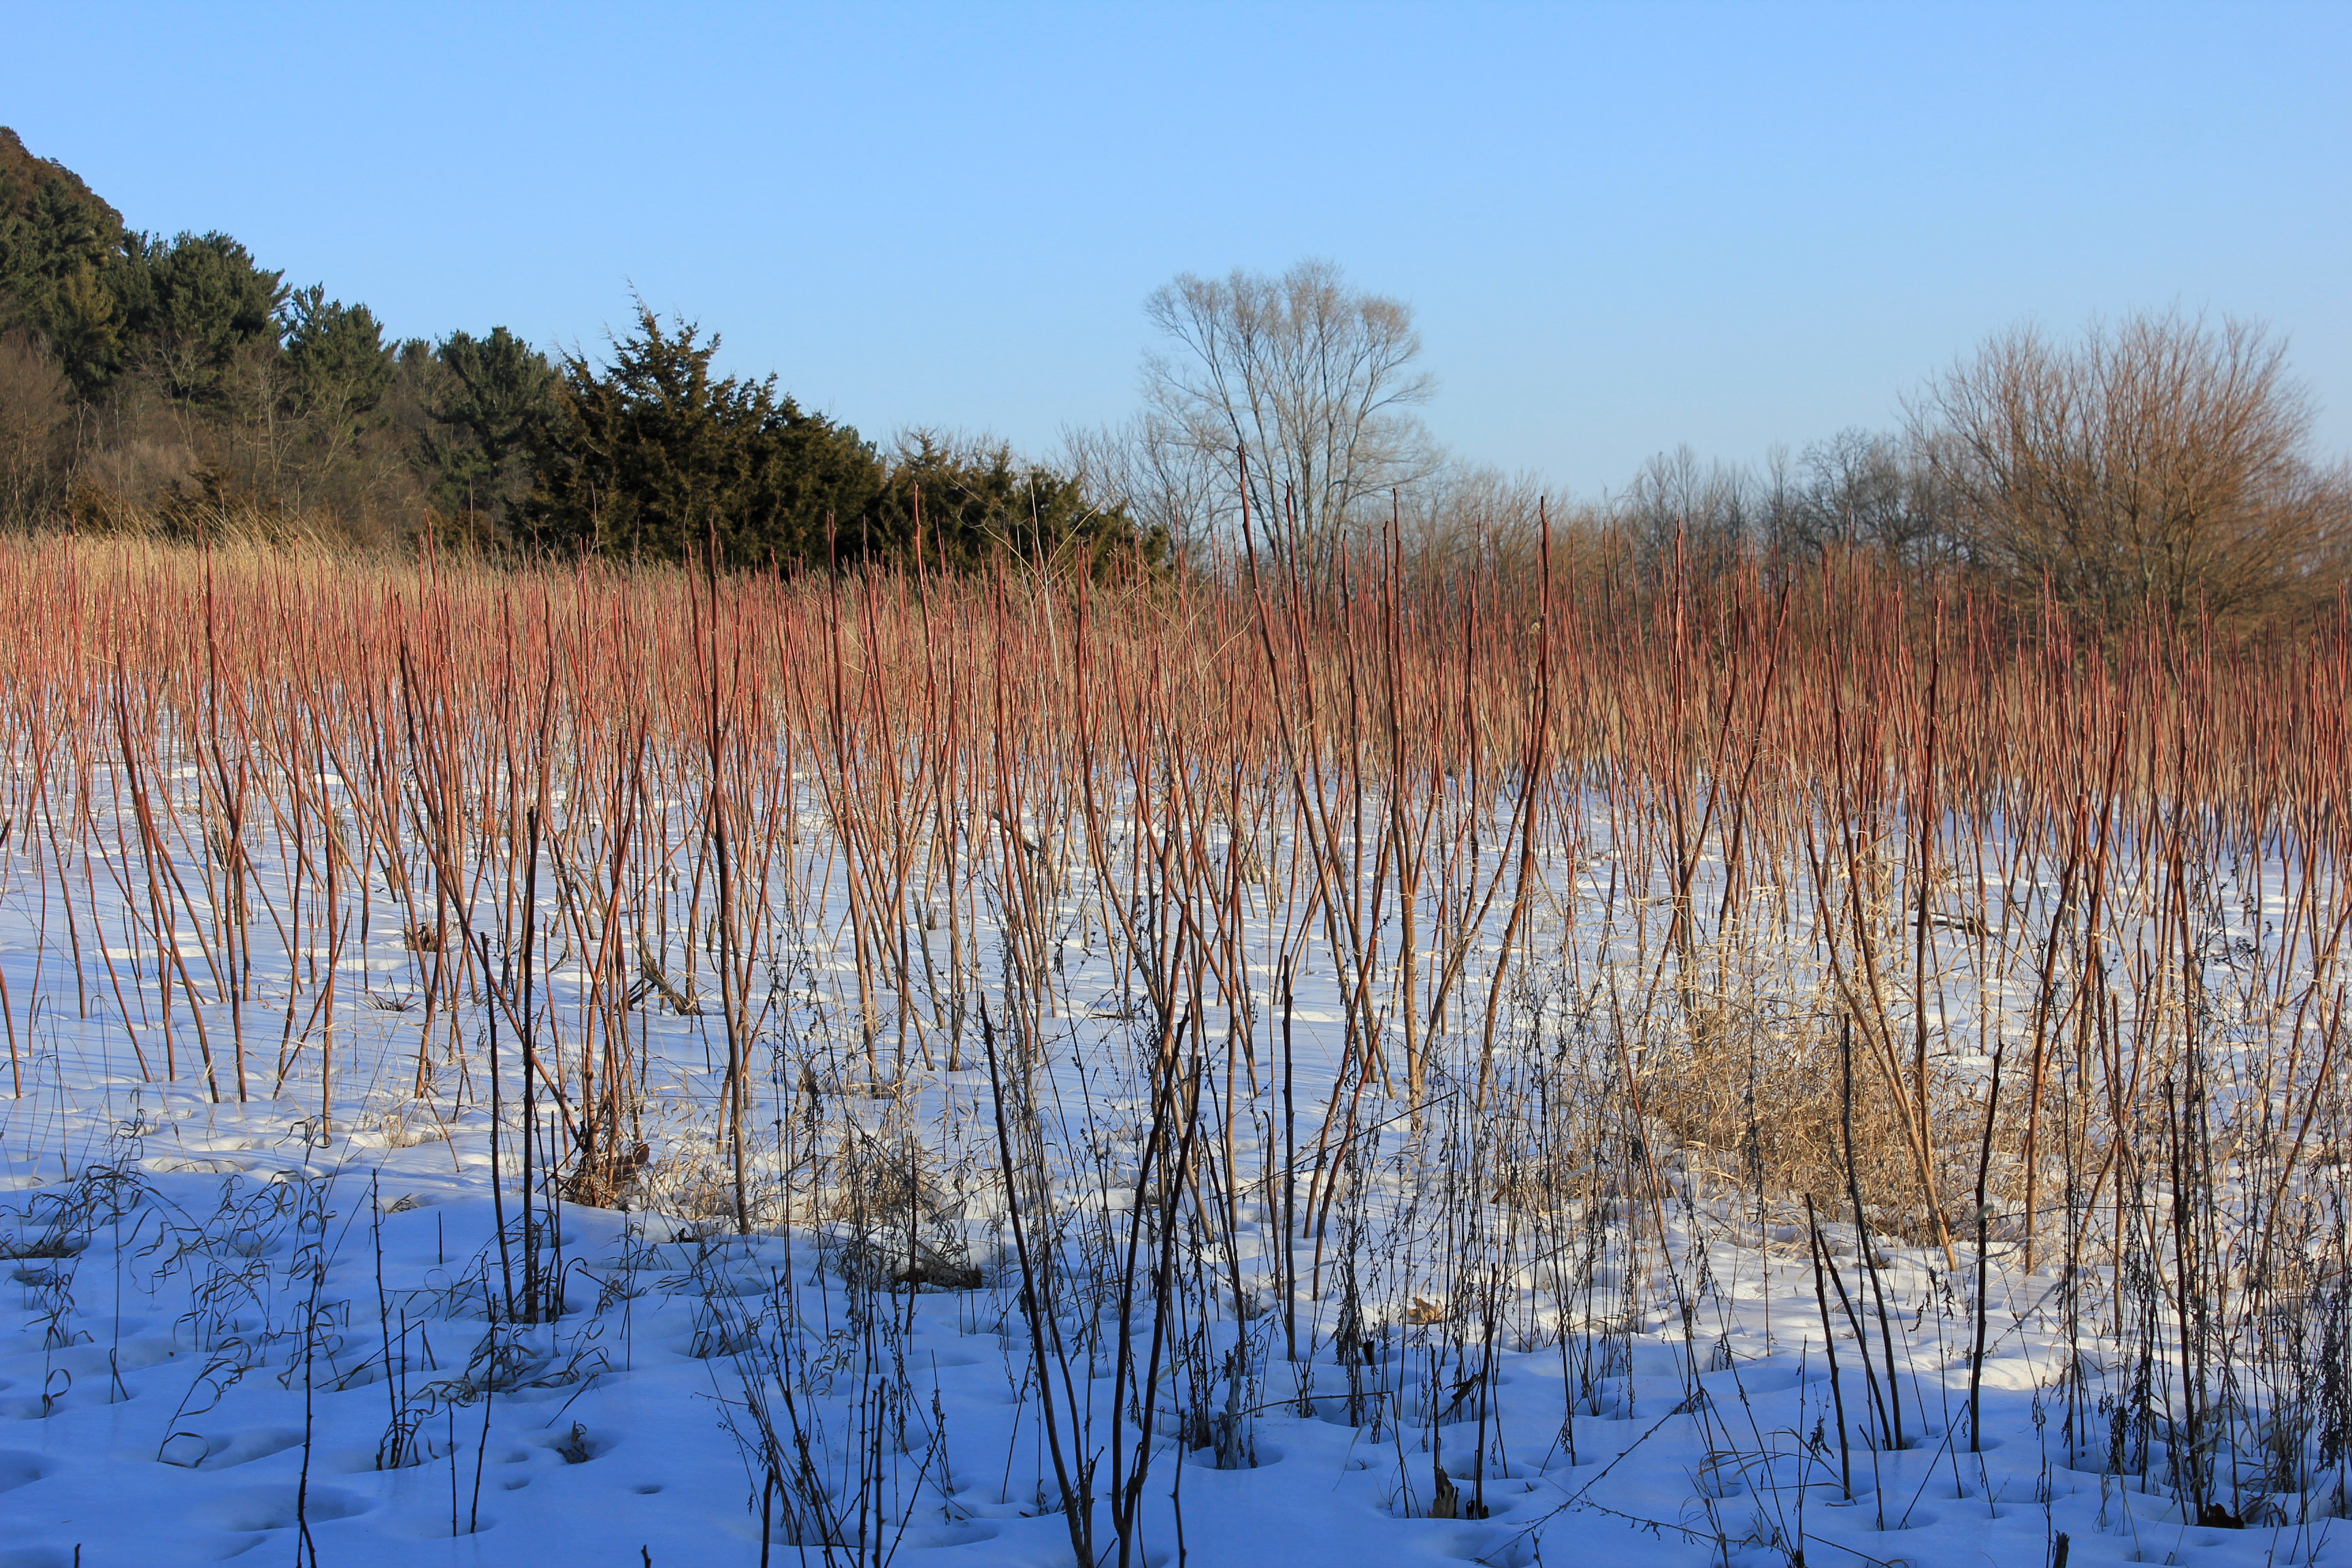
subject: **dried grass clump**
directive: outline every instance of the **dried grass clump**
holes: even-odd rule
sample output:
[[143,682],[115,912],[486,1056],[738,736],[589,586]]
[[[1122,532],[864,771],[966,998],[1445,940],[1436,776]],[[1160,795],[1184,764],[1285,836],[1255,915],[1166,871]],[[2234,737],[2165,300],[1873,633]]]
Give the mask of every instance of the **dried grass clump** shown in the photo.
[[953,1201],[939,1172],[937,1153],[913,1135],[901,1131],[869,1132],[852,1123],[845,1126],[836,1152],[820,1165],[817,1201],[820,1216],[857,1227],[929,1221],[945,1213]]
[[1653,1047],[1644,1066],[1647,1109],[1684,1148],[1691,1162],[1727,1185],[1761,1193],[1770,1201],[1795,1205],[1809,1197],[1826,1213],[1847,1213],[1856,1186],[1874,1227],[1912,1239],[1932,1239],[1933,1233],[1895,1098],[1870,1062],[1853,1062],[1851,1105],[1843,1089],[1848,1077],[1836,1023],[1821,1016],[1771,1022],[1747,1020],[1722,1009],[1686,1038]]
[[903,1227],[887,1227],[851,1237],[835,1256],[835,1267],[842,1278],[866,1289],[976,1289],[985,1285],[986,1272],[971,1261],[969,1248],[961,1237],[939,1229],[929,1235],[910,1234]]
[[868,1288],[978,1289],[985,1273],[974,1264],[961,1225],[962,1204],[941,1175],[936,1152],[908,1131],[894,1129],[876,1133],[847,1121],[834,1156],[824,1163],[816,1194],[816,1210],[844,1238],[835,1262],[843,1277]]
[[637,1174],[636,1190],[642,1200],[637,1205],[699,1226],[732,1229],[737,1215],[732,1172],[728,1163],[706,1145],[698,1148],[672,1149],[649,1159]]
[[589,1206],[627,1210],[634,1206],[643,1175],[650,1163],[650,1144],[641,1140],[625,1146],[615,1146],[584,1157],[561,1179],[565,1200]]

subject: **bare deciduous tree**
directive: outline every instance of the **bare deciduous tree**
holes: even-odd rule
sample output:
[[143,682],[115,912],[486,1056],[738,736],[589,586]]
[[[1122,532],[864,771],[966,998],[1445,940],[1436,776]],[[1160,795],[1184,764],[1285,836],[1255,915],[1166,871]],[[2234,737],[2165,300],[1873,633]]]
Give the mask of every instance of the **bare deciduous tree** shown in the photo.
[[1894,436],[1851,426],[1823,440],[1808,444],[1793,468],[1777,450],[1769,464],[1759,512],[1766,542],[1788,557],[1816,558],[1829,551],[1874,552],[1904,569],[1919,572],[1947,555],[1948,506],[1933,472]]
[[58,499],[62,466],[58,460],[57,436],[68,415],[69,388],[40,344],[20,330],[0,334],[0,524],[22,527],[39,521]]
[[1708,574],[1727,568],[1758,522],[1761,501],[1751,476],[1742,468],[1718,460],[1704,465],[1685,444],[1671,453],[1655,454],[1638,471],[1612,510],[1640,554],[1654,563],[1674,558],[1678,548],[1685,567]]
[[1122,510],[1147,531],[1162,531],[1180,551],[1206,544],[1219,500],[1219,468],[1204,460],[1157,412],[1146,411],[1119,425],[1063,429],[1061,462],[1097,507]]
[[1148,414],[1135,433],[1154,451],[1147,467],[1189,462],[1212,478],[1199,488],[1216,499],[1219,521],[1230,521],[1245,487],[1252,513],[1274,550],[1312,574],[1328,568],[1371,501],[1425,477],[1437,464],[1434,447],[1409,409],[1428,398],[1433,380],[1413,367],[1422,346],[1407,305],[1352,288],[1335,263],[1307,259],[1278,278],[1236,270],[1221,280],[1183,274],[1147,300],[1147,316],[1175,344],[1172,352],[1150,355],[1143,371]]
[[[1505,571],[1529,569],[1538,553],[1549,491],[1539,477],[1531,473],[1509,474],[1490,467],[1451,460],[1401,496],[1397,517],[1402,552],[1416,573],[1433,579],[1474,572],[1482,562]],[[1565,521],[1556,503],[1549,509],[1555,524]]]
[[2058,346],[2030,326],[2007,331],[1930,382],[1909,409],[1912,437],[1951,502],[1956,535],[1968,558],[2016,595],[2032,597],[2047,588],[2071,611],[2113,627],[2151,612],[2179,623],[2207,612],[2228,617],[2288,609],[2320,587],[2347,527],[2346,474],[2316,468],[2305,455],[2312,416],[2306,394],[2286,375],[2284,347],[2258,325],[2229,319],[2218,326],[2168,311],[2095,325],[2075,343]]

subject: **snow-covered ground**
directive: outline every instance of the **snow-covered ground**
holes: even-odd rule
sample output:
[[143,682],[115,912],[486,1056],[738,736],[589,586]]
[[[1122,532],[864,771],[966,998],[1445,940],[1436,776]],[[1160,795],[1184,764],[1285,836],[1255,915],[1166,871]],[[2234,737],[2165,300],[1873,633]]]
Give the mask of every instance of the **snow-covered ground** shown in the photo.
[[[760,1488],[733,1436],[753,1352],[726,1352],[743,1330],[796,1311],[821,1466],[841,1480],[870,1472],[871,1461],[830,1444],[881,1425],[892,1477],[880,1519],[862,1521],[885,1557],[992,1563],[1066,1563],[1071,1549],[1023,1393],[1031,1369],[1020,1315],[1003,1288],[897,1298],[888,1322],[862,1321],[817,1255],[782,1237],[697,1238],[672,1222],[574,1209],[564,1214],[567,1316],[546,1327],[491,1328],[482,1302],[492,1220],[482,1172],[454,1173],[440,1145],[332,1165],[250,1148],[238,1121],[192,1115],[133,1166],[45,1189],[80,1208],[60,1252],[13,1264],[0,1391],[0,1559],[12,1568],[201,1562],[315,1551],[322,1563],[756,1562]],[[1438,1468],[1465,1472],[1482,1442],[1464,1412],[1443,1409],[1464,1360],[1426,1328],[1395,1333],[1372,1365],[1279,1361],[1264,1368],[1251,1468],[1216,1469],[1211,1450],[1163,1455],[1148,1483],[1145,1562],[1360,1563],[1381,1562],[1707,1563],[1717,1540],[1806,1542],[1809,1561],[2036,1563],[2063,1531],[2077,1562],[2285,1563],[2325,1559],[2327,1523],[2242,1531],[2200,1528],[2133,1482],[2068,1466],[2042,1393],[2060,1367],[2055,1328],[2003,1311],[1985,1374],[1985,1436],[1972,1446],[1965,1421],[1965,1320],[1916,1260],[1888,1272],[1905,1342],[1905,1449],[1855,1451],[1847,1499],[1809,1270],[1724,1252],[1696,1351],[1674,1320],[1635,1327],[1591,1401],[1561,1347],[1500,1348],[1483,1486],[1479,1520],[1428,1518]],[[905,1408],[860,1412],[862,1347],[871,1339],[910,1398]],[[1349,1382],[1381,1390],[1349,1422]],[[782,1544],[782,1561],[824,1559],[815,1546]],[[1780,1562],[1780,1552],[1734,1546],[1734,1561]],[[1863,1404],[1862,1375],[1847,1362],[1844,1395]],[[16,1165],[20,1202],[37,1177]]]
[[[836,1445],[883,1429],[891,1479],[872,1538],[911,1561],[1055,1563],[1071,1552],[1024,1391],[1032,1373],[1023,1321],[1005,1287],[887,1297],[876,1322],[804,1239],[707,1236],[664,1219],[572,1208],[563,1213],[566,1316],[545,1327],[491,1327],[484,1310],[497,1277],[486,1171],[454,1172],[440,1143],[332,1163],[268,1145],[267,1119],[212,1115],[183,1102],[169,1129],[68,1186],[15,1164],[18,1205],[61,1222],[57,1247],[14,1263],[0,1386],[0,1532],[10,1566],[200,1562],[294,1552],[302,1531],[326,1563],[756,1561],[759,1488],[738,1439],[744,1387],[791,1312],[820,1466],[837,1482],[874,1472],[871,1459]],[[1471,1369],[1433,1324],[1402,1328],[1364,1363],[1286,1362],[1265,1342],[1251,1468],[1216,1469],[1212,1449],[1162,1456],[1149,1482],[1145,1561],[1253,1562],[1717,1562],[1716,1541],[1807,1542],[1810,1560],[2039,1563],[2063,1531],[2077,1561],[2305,1562],[2323,1555],[2327,1523],[2242,1531],[2199,1528],[2133,1481],[2069,1466],[2045,1390],[2062,1367],[2063,1336],[2021,1290],[2001,1303],[1984,1376],[1984,1436],[1971,1445],[1965,1414],[1967,1321],[1951,1286],[1910,1257],[1886,1271],[1903,1342],[1905,1449],[1853,1451],[1847,1498],[1810,1270],[1718,1247],[1695,1342],[1669,1313],[1628,1328],[1618,1363],[1591,1376],[1560,1344],[1497,1348],[1491,1431],[1444,1404]],[[1427,1518],[1441,1467],[1465,1498],[1483,1490],[1484,1520]],[[907,1404],[863,1408],[869,1344]],[[1854,1407],[1869,1397],[1850,1358],[1842,1391]],[[1782,1561],[1757,1546],[1734,1561]]]
[[[1498,1009],[1499,1054],[1483,1060],[1482,1007],[1512,895],[1466,931],[1461,998],[1418,1101],[1400,1079],[1345,1079],[1346,999],[1322,932],[1265,892],[1234,950],[1251,989],[1207,984],[1189,1028],[1207,1073],[1175,1088],[1206,1149],[1183,1193],[1155,1185],[1150,1063],[1165,1041],[1109,912],[1135,889],[1105,889],[1061,823],[1040,959],[1007,956],[1002,857],[972,856],[961,973],[919,994],[860,997],[843,870],[812,788],[761,954],[748,1159],[755,1235],[734,1235],[719,1018],[595,979],[573,879],[595,864],[593,819],[541,882],[537,1028],[557,1087],[615,1016],[642,1077],[647,1163],[621,1210],[562,1202],[521,1174],[513,942],[499,943],[506,1024],[412,924],[424,850],[396,838],[361,850],[314,942],[253,915],[242,959],[201,934],[212,895],[162,891],[130,837],[87,833],[73,857],[20,834],[0,897],[0,956],[21,1088],[0,1119],[0,1568],[281,1560],[331,1564],[1069,1563],[1064,1480],[1089,1463],[1097,1557],[1146,1563],[2041,1563],[2134,1562],[2290,1564],[2341,1555],[2342,1442],[2294,1496],[2264,1492],[2275,1361],[2249,1352],[2204,1458],[2231,1519],[2186,1520],[2168,1483],[2167,1391],[2132,1395],[2134,1365],[2169,1376],[2164,1312],[2116,1307],[2121,1266],[2069,1276],[2055,1244],[2025,1273],[2011,1214],[1996,1225],[1971,1423],[1975,1256],[1874,1235],[1864,1258],[1850,1211],[1822,1215],[1827,1270],[1788,1201],[1759,1202],[1688,1152],[1643,1142],[1551,1151],[1595,1183],[1574,1200],[1511,1189],[1497,1175],[1544,1137],[1622,1136],[1627,1110],[1588,1100],[1527,1120],[1538,1079],[1607,1089],[1672,1005],[1656,874],[1618,870],[1597,805],[1583,841],[1547,844],[1521,970]],[[1932,942],[1937,1068],[1965,1089],[2024,1018],[2055,873],[2047,861],[1972,870],[1982,892]],[[2218,1062],[2254,1049],[2258,997],[2229,991],[2243,946],[2272,942],[2291,887],[2276,866],[2266,881],[2214,880],[2209,1013]],[[1754,1008],[1801,1013],[1822,984],[1804,891],[1716,959]],[[1001,1124],[977,1012],[1034,1046],[1034,1084]],[[1031,1134],[1040,1153],[1023,1268],[998,1151]],[[1137,1204],[1173,1215],[1168,1333],[1149,1357],[1156,1225],[1137,1222]],[[1349,1173],[1333,1202],[1318,1139],[1343,1100]],[[260,886],[317,875],[258,837],[248,853]],[[638,930],[684,931],[685,879],[670,879],[668,915],[637,902]],[[1145,1460],[1125,1544],[1106,1494]],[[910,1290],[906,1210],[936,1277]],[[503,1028],[497,1168],[489,1100],[494,1028]],[[169,899],[182,900],[176,962],[152,934]],[[2111,1321],[2157,1333],[2152,1359],[2101,1331]],[[652,963],[678,990],[688,943],[675,937]],[[172,860],[194,883],[206,858],[184,841]],[[1283,1194],[1303,1212],[1284,1265]],[[1287,1028],[1275,973],[1297,960]],[[2340,1163],[2299,1174],[2341,1189]],[[2300,1454],[2325,1433],[2276,1433]]]

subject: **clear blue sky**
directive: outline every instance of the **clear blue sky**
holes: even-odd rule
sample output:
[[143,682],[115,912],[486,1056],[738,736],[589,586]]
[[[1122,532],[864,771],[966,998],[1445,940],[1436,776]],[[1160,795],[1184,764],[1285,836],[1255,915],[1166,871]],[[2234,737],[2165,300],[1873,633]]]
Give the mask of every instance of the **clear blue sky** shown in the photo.
[[2173,304],[2267,320],[2321,401],[2323,452],[2352,450],[2352,4],[2267,5],[1046,6],[122,5],[6,0],[0,121],[81,173],[140,228],[229,230],[289,278],[369,305],[402,336],[504,323],[541,343],[596,343],[626,316],[629,289],[723,331],[730,368],[778,373],[790,392],[880,438],[912,423],[998,433],[1030,449],[1133,407],[1145,293],[1181,270],[1275,269],[1311,253],[1414,305],[1441,390],[1427,417],[1455,449],[1591,496],[1675,443],[1741,461],[1853,425],[1892,424],[1902,393],[1987,332],[2026,317],[2071,330],[2092,312]]

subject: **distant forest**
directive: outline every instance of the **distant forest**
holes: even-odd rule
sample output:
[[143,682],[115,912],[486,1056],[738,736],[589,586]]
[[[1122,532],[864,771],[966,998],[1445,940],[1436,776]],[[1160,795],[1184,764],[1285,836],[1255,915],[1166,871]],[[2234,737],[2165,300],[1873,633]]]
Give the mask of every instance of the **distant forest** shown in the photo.
[[140,232],[67,166],[32,156],[15,132],[0,127],[0,527],[154,531],[172,538],[299,538],[344,547],[405,543],[432,527],[452,544],[667,563],[697,558],[714,536],[732,563],[913,562],[961,568],[999,552],[1087,561],[1099,569],[1165,560],[1169,540],[1087,499],[1078,480],[994,444],[908,436],[888,451],[762,382],[715,374],[716,337],[637,305],[633,328],[603,360],[542,352],[503,327],[392,342],[367,304],[334,298],[323,283],[295,287],[229,234]]
[[1140,410],[1124,421],[1067,431],[1052,459],[1018,456],[1003,442],[914,431],[878,444],[761,380],[716,374],[717,337],[636,301],[629,328],[597,353],[549,353],[502,327],[392,342],[369,307],[288,281],[228,234],[138,231],[76,174],[0,128],[0,527],[407,549],[427,536],[491,556],[670,563],[716,559],[734,566],[901,564],[955,571],[1009,557],[1096,575],[1236,559],[1254,545],[1307,583],[1342,584],[1365,551],[1394,549],[1424,578],[1526,569],[1546,535],[1580,579],[1719,572],[1740,561],[1778,572],[1860,555],[1903,577],[2115,629],[2146,619],[2253,623],[2334,611],[2352,576],[2352,470],[2311,453],[2312,405],[2261,324],[2160,311],[2094,321],[2070,341],[2027,324],[1992,335],[1906,396],[1899,429],[1847,429],[1752,467],[1705,461],[1685,447],[1652,458],[1612,496],[1567,505],[1536,476],[1502,474],[1443,450],[1413,412],[1433,395],[1409,305],[1351,286],[1334,262],[1307,259],[1282,275],[1180,276],[1143,305],[1162,345],[1142,362]]

